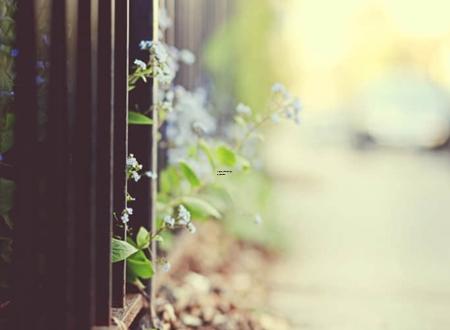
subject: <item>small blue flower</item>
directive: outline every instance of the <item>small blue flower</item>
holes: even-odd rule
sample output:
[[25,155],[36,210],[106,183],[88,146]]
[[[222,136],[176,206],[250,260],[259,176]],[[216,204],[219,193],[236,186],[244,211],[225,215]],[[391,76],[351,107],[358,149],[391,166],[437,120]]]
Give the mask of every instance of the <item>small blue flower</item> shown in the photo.
[[50,39],[48,35],[46,34],[45,33],[42,37],[42,40],[45,45],[48,46],[50,45]]
[[179,52],[179,57],[180,61],[186,64],[193,64],[195,61],[195,56],[191,51],[184,49]]
[[188,231],[192,234],[195,234],[197,229],[196,229],[195,225],[191,222],[189,222],[186,227]]
[[169,272],[171,268],[171,264],[167,261],[164,261],[161,267],[163,272],[165,272],[165,273]]
[[144,174],[144,175],[153,180],[155,180],[157,178],[157,174],[151,171],[146,171]]
[[14,95],[14,91],[0,91],[0,96],[3,97],[13,97]]
[[36,83],[38,86],[44,84],[46,80],[45,79],[45,78],[39,75],[37,76],[36,77]]
[[123,213],[121,216],[120,221],[121,219],[122,223],[127,224],[129,221],[129,215],[127,213]]
[[275,83],[272,87],[272,92],[275,93],[283,93],[287,90],[286,89],[284,85],[280,83]]
[[236,108],[236,112],[237,112],[244,115],[251,115],[252,113],[252,111],[250,107],[246,105],[242,104],[244,103],[239,103]]
[[293,106],[294,110],[297,114],[302,110],[302,106],[300,100],[296,98],[293,103]]
[[271,115],[271,119],[273,123],[278,124],[280,122],[280,118],[278,114],[275,113]]
[[12,48],[14,49],[11,49],[10,54],[13,58],[14,56],[14,58],[18,56],[19,52],[20,51],[16,48]]
[[45,60],[44,62],[43,60],[39,60],[36,62],[36,66],[39,70],[40,69],[44,70],[46,66]]
[[168,215],[166,215],[163,220],[165,224],[166,224],[170,227],[168,228],[173,228],[175,224],[175,220],[172,216]]
[[140,49],[143,50],[147,50],[151,48],[152,46],[152,41],[146,40],[142,40],[139,44]]

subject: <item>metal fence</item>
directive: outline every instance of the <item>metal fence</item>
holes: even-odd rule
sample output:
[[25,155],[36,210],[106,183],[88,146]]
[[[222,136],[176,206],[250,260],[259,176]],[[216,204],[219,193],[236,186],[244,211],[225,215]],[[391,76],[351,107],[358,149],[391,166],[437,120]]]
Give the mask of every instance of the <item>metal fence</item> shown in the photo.
[[[127,119],[128,103],[138,104],[141,109],[149,109],[155,121],[157,83],[141,84],[129,94],[127,88],[127,78],[130,59],[141,58],[146,55],[138,48],[139,40],[157,39],[158,10],[159,0],[18,0],[16,22],[17,57],[15,92],[15,140],[10,163],[0,162],[0,177],[16,181],[16,192],[13,213],[14,223],[13,268],[13,304],[14,314],[9,329],[62,329],[77,330],[112,327],[113,316],[129,325],[146,303],[139,293],[126,294],[125,262],[111,265],[111,238],[113,234],[125,238],[126,228],[114,226],[113,213],[119,214],[125,208],[127,191],[137,198],[134,207],[134,227],[144,226],[153,230],[155,216],[156,180],[127,187],[126,172],[126,160],[128,153],[133,153],[147,169],[157,170],[157,126],[128,126]],[[228,0],[215,1],[205,0],[180,1],[168,0],[166,5],[175,22],[173,32],[168,32],[167,41],[180,47],[192,49],[198,55],[207,38],[223,19]],[[36,82],[36,63],[38,59],[40,31],[37,12],[47,11],[50,42],[47,50],[50,64],[49,81],[43,106]],[[205,74],[199,63],[192,68],[181,70],[178,82],[189,88],[204,83]],[[147,284],[147,295],[152,298],[155,291],[150,280]]]

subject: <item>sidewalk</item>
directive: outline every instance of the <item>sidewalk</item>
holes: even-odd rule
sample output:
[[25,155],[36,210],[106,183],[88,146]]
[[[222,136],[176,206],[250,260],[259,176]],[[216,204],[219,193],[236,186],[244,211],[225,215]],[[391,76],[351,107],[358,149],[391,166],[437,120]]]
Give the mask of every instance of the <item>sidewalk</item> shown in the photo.
[[291,146],[292,150],[281,150],[274,147],[271,151],[275,160],[271,168],[277,180],[278,209],[283,213],[279,216],[291,230],[293,246],[291,253],[274,271],[272,306],[279,314],[291,320],[294,329],[324,329],[369,330],[373,329],[412,330],[437,330],[450,329],[450,220],[450,156],[441,154],[383,151],[372,151],[361,153],[343,148],[318,148],[291,142],[299,140],[297,136],[281,135],[271,140],[275,146]]

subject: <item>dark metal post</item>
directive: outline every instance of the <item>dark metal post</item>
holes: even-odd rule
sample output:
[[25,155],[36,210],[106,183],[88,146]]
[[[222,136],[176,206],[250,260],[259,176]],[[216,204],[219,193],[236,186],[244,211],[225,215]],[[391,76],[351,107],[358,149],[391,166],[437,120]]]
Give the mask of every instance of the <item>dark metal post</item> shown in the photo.
[[96,247],[96,283],[95,287],[96,313],[95,326],[109,326],[111,321],[112,277],[111,252],[111,244],[113,217],[113,142],[114,138],[113,123],[113,83],[115,78],[114,73],[114,47],[113,43],[114,37],[114,1],[108,0],[98,0],[97,81],[97,101],[98,106],[96,123],[97,129],[96,154],[97,160],[96,178],[97,184],[96,233],[95,239]]
[[[157,101],[157,83],[153,79],[149,84],[139,83],[130,95],[130,106],[137,110],[145,113],[153,119],[153,123],[152,127],[146,126],[134,125],[129,128],[129,152],[134,154],[146,170],[157,172],[157,134],[158,122],[154,105]],[[141,40],[158,40],[158,0],[133,0],[130,4],[130,51],[131,61],[137,58],[144,60],[148,60],[148,53],[139,49],[138,45]],[[156,216],[156,180],[142,180],[139,182],[130,184],[130,194],[137,199],[132,205],[134,211],[132,223],[134,233],[141,225],[153,232],[155,229],[154,225]],[[147,291],[150,297],[153,297],[154,292],[151,280],[147,284]],[[156,250],[154,244],[152,246],[154,258],[156,255]]]
[[71,261],[72,250],[69,244],[70,230],[70,222],[74,218],[69,216],[68,202],[69,190],[69,164],[70,160],[69,145],[69,115],[67,81],[67,71],[68,67],[66,45],[67,40],[66,27],[66,0],[52,2],[51,18],[50,77],[48,100],[47,128],[44,170],[46,177],[46,183],[47,189],[45,198],[46,202],[45,242],[46,248],[45,253],[47,266],[44,286],[45,294],[46,324],[46,329],[69,329],[71,302],[72,282],[74,270]]
[[[114,211],[120,219],[120,213],[125,209],[126,205],[127,180],[126,177],[126,162],[128,151],[128,131],[127,127],[128,123],[127,119],[128,113],[128,64],[129,60],[128,53],[129,41],[128,43],[129,25],[129,0],[116,0],[115,31],[115,61],[114,65],[115,69],[114,94],[114,168]],[[113,307],[123,308],[125,303],[125,285],[126,279],[125,275],[126,267],[125,261],[113,264],[113,282],[112,303]],[[114,220],[113,234],[122,239],[126,239],[127,227]]]
[[96,70],[96,64],[93,60],[93,26],[91,4],[91,0],[78,0],[78,7],[77,62],[75,124],[73,138],[73,162],[75,221],[74,235],[75,255],[75,267],[76,271],[74,297],[75,302],[74,313],[75,330],[89,330],[94,323],[95,303],[95,252],[94,245],[96,233],[95,219],[96,201],[95,178],[96,158],[94,157],[96,136],[95,123],[96,117],[93,90],[93,74]]
[[15,106],[16,121],[15,126],[15,149],[17,150],[14,164],[17,172],[15,204],[13,216],[15,220],[13,250],[13,263],[14,270],[13,282],[14,320],[12,329],[23,330],[29,328],[31,319],[37,330],[43,319],[36,307],[40,304],[39,297],[40,293],[39,284],[40,277],[38,260],[39,254],[38,233],[40,229],[39,202],[37,197],[39,189],[39,172],[37,164],[42,155],[38,155],[38,138],[37,134],[38,126],[37,122],[38,112],[36,78],[36,22],[34,1],[18,1],[17,6],[16,27],[16,41],[19,52],[16,65]]

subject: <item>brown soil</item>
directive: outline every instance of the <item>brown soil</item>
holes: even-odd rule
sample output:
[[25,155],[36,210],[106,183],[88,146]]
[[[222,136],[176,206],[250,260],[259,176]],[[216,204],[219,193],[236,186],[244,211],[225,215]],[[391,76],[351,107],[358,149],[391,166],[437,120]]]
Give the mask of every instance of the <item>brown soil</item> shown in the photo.
[[227,330],[277,330],[290,329],[286,322],[271,315],[265,309],[265,303],[268,299],[267,276],[271,266],[276,260],[276,256],[263,248],[235,240],[224,232],[221,226],[213,223],[209,223],[200,227],[195,238],[189,240],[188,248],[183,248],[181,253],[177,257],[171,270],[164,279],[158,293],[155,306],[157,314],[161,321],[160,329],[189,329],[210,330],[214,329]]

